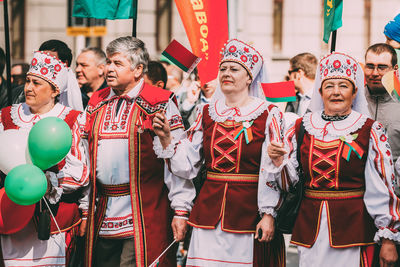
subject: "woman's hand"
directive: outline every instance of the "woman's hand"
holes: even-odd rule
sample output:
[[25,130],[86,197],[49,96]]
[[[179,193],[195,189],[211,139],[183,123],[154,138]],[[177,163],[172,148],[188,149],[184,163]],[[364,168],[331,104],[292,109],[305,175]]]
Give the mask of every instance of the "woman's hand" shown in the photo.
[[282,164],[284,157],[284,156],[287,152],[284,147],[284,145],[283,143],[279,143],[275,141],[270,141],[272,142],[268,145],[267,152],[272,161],[273,164],[277,167],[278,167]]
[[[255,239],[257,239],[261,242],[270,242],[274,237],[275,226],[274,225],[274,219],[272,215],[268,214],[264,214],[262,220],[257,224],[256,229]],[[262,232],[262,236],[259,235],[259,230],[260,228]]]
[[160,113],[156,113],[153,119],[153,123],[152,125],[155,133],[160,139],[161,144],[165,150],[168,146],[171,142],[172,139],[170,134],[170,130],[169,123],[166,117],[164,112]]
[[395,264],[398,258],[398,255],[396,249],[395,243],[392,241],[387,239],[383,239],[379,257],[380,259],[380,266],[383,267],[388,267],[395,266]]

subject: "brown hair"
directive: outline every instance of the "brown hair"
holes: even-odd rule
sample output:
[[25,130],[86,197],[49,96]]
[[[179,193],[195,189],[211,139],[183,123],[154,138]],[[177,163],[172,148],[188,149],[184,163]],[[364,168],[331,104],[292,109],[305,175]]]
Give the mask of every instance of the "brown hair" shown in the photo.
[[378,43],[373,45],[368,48],[365,54],[365,60],[367,55],[370,51],[373,53],[379,55],[385,52],[387,52],[391,54],[391,63],[393,67],[397,64],[397,57],[396,52],[393,47],[385,43]]
[[313,54],[309,53],[302,53],[297,55],[290,59],[290,64],[293,70],[296,69],[300,69],[304,71],[306,77],[310,79],[315,79],[316,70],[318,62],[316,57]]

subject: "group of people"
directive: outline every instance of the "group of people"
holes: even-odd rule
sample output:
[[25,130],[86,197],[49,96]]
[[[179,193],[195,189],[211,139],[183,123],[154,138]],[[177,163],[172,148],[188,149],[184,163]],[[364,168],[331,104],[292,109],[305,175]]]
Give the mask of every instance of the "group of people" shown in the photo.
[[[176,244],[191,233],[186,266],[286,266],[284,236],[275,229],[275,219],[283,200],[283,193],[299,183],[304,184],[304,195],[293,230],[291,242],[298,246],[301,266],[394,266],[398,258],[396,244],[400,242],[400,205],[396,192],[399,187],[395,174],[395,161],[400,155],[398,117],[389,115],[400,107],[384,90],[381,79],[386,72],[397,68],[396,51],[389,44],[376,44],[367,49],[364,65],[345,53],[333,52],[318,61],[309,53],[300,54],[290,60],[289,79],[293,80],[298,91],[298,103],[287,104],[286,113],[267,101],[259,84],[267,82],[266,67],[262,56],[253,46],[236,39],[228,40],[223,48],[217,79],[200,88],[194,80],[191,88],[177,98],[171,91],[163,89],[167,82],[158,83],[152,78],[154,71],[164,77],[166,72],[149,70],[149,55],[143,41],[133,37],[120,37],[109,43],[106,50],[86,49],[77,57],[76,76],[70,68],[72,58],[64,55],[54,42],[45,42],[33,56],[23,88],[24,101],[2,109],[0,115],[0,131],[11,129],[29,130],[38,121],[47,117],[59,117],[70,126],[73,139],[72,149],[61,163],[45,171],[48,181],[47,202],[40,201],[31,220],[10,234],[3,229],[0,236],[1,266],[74,266],[79,252],[84,266],[176,266]],[[48,229],[39,227],[45,213],[50,213]],[[92,57],[97,71],[88,72],[88,57]],[[78,246],[79,236],[85,238],[84,246]],[[289,111],[298,113],[298,120],[289,115]],[[105,78],[95,81],[90,79],[96,75]],[[88,100],[83,111],[82,99]],[[305,175],[299,175],[299,164]],[[43,235],[42,231],[48,231],[49,237]],[[198,179],[204,180],[195,188]]]

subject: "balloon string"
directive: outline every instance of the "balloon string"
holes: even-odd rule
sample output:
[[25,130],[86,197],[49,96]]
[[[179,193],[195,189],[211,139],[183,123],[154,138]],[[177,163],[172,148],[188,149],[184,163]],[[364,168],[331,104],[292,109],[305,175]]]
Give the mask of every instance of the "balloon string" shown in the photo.
[[43,199],[53,219],[58,230],[58,231],[60,234],[62,238],[62,240],[65,246],[65,248],[68,248],[66,244],[64,236],[61,235],[62,233],[56,220],[54,215],[51,210],[49,204],[48,204],[46,199],[45,198],[44,196]]

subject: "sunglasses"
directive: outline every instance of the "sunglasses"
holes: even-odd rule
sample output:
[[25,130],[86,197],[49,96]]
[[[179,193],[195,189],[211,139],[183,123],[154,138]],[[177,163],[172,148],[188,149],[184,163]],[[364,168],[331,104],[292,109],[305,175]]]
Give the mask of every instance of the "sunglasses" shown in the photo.
[[300,68],[296,68],[292,70],[288,70],[288,75],[290,76],[292,73],[297,72],[301,69]]

